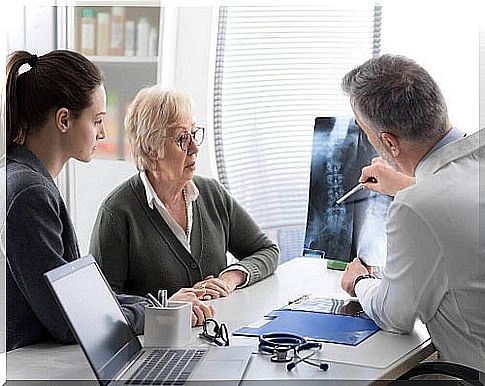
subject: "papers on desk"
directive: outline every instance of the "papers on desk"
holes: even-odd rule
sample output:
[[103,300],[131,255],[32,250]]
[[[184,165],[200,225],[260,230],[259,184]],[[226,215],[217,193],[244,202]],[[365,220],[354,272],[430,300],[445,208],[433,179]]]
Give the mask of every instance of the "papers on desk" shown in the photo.
[[363,310],[358,300],[356,299],[339,299],[319,297],[307,297],[301,300],[292,302],[289,305],[282,308],[284,310],[304,311],[311,312],[328,313],[362,317],[369,319]]
[[299,302],[294,302],[280,309],[274,310],[265,316],[265,323],[243,327],[234,332],[233,335],[254,336],[276,332],[297,334],[311,340],[356,346],[379,330],[379,328],[374,322],[366,317],[362,317],[362,310],[358,302],[346,300],[323,298],[309,298]]

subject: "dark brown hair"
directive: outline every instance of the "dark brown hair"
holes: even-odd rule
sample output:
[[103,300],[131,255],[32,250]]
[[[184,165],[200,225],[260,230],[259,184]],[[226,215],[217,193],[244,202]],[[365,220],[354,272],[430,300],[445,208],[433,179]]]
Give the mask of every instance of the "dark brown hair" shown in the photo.
[[[63,107],[69,109],[75,119],[85,109],[90,106],[92,94],[103,82],[100,70],[84,56],[75,52],[64,50],[56,50],[38,57],[26,51],[16,51],[9,55],[7,59],[6,69],[7,73],[6,84],[6,140],[8,149],[15,143],[23,143],[27,135],[46,123],[49,113],[54,112]],[[27,71],[20,73],[20,68],[27,64],[31,67]]]

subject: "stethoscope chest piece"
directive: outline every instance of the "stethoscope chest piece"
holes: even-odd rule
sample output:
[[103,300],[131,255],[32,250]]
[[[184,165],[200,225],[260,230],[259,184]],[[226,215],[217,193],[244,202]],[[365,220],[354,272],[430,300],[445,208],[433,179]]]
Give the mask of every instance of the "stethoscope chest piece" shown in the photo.
[[[260,336],[259,341],[258,350],[262,353],[271,355],[271,361],[278,363],[287,363],[287,370],[290,371],[295,368],[298,363],[302,362],[319,368],[325,372],[328,368],[328,364],[321,361],[312,361],[308,360],[316,353],[314,352],[304,357],[299,356],[298,352],[302,350],[315,349],[321,349],[322,347],[321,343],[317,342],[309,342],[303,337],[295,334],[287,333],[268,333]],[[290,353],[293,349],[293,355]]]
[[292,361],[292,358],[287,355],[292,348],[289,346],[280,345],[273,348],[273,354],[271,357],[271,361],[274,362],[280,363],[284,363]]

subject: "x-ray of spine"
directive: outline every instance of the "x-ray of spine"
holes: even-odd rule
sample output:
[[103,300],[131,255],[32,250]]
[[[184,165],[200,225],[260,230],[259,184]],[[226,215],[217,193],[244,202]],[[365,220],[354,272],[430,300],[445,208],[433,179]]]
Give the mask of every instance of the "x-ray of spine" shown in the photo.
[[365,191],[361,191],[342,205],[337,205],[336,201],[358,183],[362,167],[369,164],[371,160],[376,154],[366,137],[354,123],[353,117],[316,118],[314,132],[310,182],[310,188],[307,223],[304,246],[304,255],[312,254],[323,255],[327,258],[344,261],[349,261],[356,255],[362,256],[369,265],[384,265],[386,256],[385,224],[387,219],[387,211],[390,201],[389,197]]
[[[392,200],[389,196],[365,190],[363,199],[353,201],[354,209],[353,234],[353,246],[352,250],[368,264],[374,266],[385,266],[387,253],[387,247],[386,228],[388,209]],[[377,154],[364,133],[359,129],[358,159],[357,164],[359,178],[362,167],[370,164],[372,160]],[[348,205],[353,205],[350,201]]]

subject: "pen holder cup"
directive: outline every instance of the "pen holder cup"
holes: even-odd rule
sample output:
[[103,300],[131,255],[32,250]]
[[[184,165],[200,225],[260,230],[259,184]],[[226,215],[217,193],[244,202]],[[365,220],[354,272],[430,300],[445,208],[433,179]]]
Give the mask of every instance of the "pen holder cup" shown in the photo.
[[146,347],[184,347],[190,344],[191,338],[191,324],[192,306],[190,302],[169,301],[167,307],[162,308],[158,308],[150,306],[145,306],[145,316],[144,341]]

